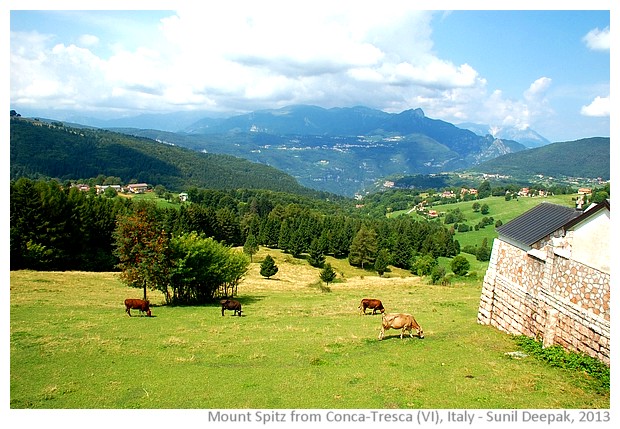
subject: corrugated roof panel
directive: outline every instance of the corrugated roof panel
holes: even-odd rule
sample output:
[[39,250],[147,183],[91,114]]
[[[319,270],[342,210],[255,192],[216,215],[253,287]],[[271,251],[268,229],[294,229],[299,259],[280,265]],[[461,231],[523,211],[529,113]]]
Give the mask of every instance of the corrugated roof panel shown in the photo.
[[576,209],[547,202],[543,202],[503,225],[497,228],[497,232],[501,235],[516,241],[530,246],[546,236],[561,228],[565,224],[572,219],[580,214]]

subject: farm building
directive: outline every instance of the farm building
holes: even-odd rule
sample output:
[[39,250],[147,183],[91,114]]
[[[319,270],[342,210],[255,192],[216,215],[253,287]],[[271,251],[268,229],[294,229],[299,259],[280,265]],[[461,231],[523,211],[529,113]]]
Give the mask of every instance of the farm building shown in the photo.
[[593,204],[585,211],[544,202],[497,228],[498,236],[494,242],[489,266],[484,278],[478,315],[478,323],[491,325],[512,334],[541,338],[544,346],[558,344],[569,350],[581,352],[597,358],[610,365],[610,205],[608,200],[598,204]]
[[139,194],[137,193],[144,193],[148,189],[148,185],[145,183],[138,183],[136,184],[130,184],[126,186],[127,192]]

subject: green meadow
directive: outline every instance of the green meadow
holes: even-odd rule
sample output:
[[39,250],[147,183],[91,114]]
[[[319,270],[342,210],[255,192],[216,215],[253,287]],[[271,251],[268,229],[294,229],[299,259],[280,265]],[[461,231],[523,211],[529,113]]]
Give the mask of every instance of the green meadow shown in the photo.
[[[190,307],[164,305],[163,296],[150,292],[153,318],[132,311],[133,317],[125,315],[124,298],[141,298],[141,290],[126,287],[114,273],[13,271],[10,276],[10,408],[15,409],[104,409],[309,408],[313,409],[458,408],[610,408],[609,390],[597,388],[596,382],[584,373],[553,367],[532,357],[517,358],[507,354],[519,350],[512,336],[476,322],[482,272],[479,281],[452,282],[449,286],[435,286],[396,268],[383,278],[351,267],[346,262],[328,258],[338,273],[338,280],[327,287],[318,282],[319,270],[278,251],[261,249],[239,289],[244,315],[237,318],[227,311],[223,318],[218,304]],[[357,306],[364,297],[381,298],[388,312],[411,312],[424,329],[425,338],[399,338],[400,331],[388,330],[385,339],[379,342],[380,315],[360,315]],[[269,280],[260,276],[258,262],[268,253],[273,256],[280,271]]]
[[[566,195],[559,195],[544,197],[521,197],[507,201],[502,197],[490,197],[479,200],[437,205],[432,208],[440,213],[446,213],[457,208],[464,214],[466,221],[461,222],[473,227],[481,221],[483,217],[491,217],[496,221],[501,220],[504,224],[528,210],[544,202],[546,202],[573,207],[576,194],[570,194]],[[455,239],[457,239],[462,247],[468,245],[480,245],[485,237],[487,238],[489,248],[497,235],[494,225],[489,225],[476,231],[475,228],[471,231],[467,232],[456,232]],[[487,204],[489,208],[489,212],[485,214],[473,211],[472,206],[477,201],[480,205]],[[408,210],[391,213],[392,217],[407,213]],[[419,215],[412,211],[413,216],[418,217]],[[439,217],[438,222],[443,222],[443,218]]]

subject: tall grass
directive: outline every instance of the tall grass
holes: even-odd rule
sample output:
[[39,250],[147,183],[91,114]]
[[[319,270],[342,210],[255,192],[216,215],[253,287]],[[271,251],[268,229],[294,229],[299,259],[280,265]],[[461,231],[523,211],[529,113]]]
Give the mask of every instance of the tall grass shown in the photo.
[[[216,304],[192,307],[165,307],[163,297],[151,292],[153,317],[126,316],[122,301],[128,297],[139,297],[141,291],[123,286],[115,273],[51,272],[20,271],[11,273],[10,362],[10,408],[161,408],[609,408],[609,391],[591,388],[583,372],[555,368],[535,358],[511,359],[504,354],[517,348],[511,336],[475,322],[481,285],[469,283],[435,286],[396,270],[384,278],[344,266],[336,268],[340,278],[325,291],[316,287],[319,270],[279,252],[262,249],[238,291],[245,315],[237,318],[228,312],[223,318]],[[399,339],[399,331],[386,331],[386,338],[379,342],[380,316],[360,316],[357,307],[362,297],[381,298],[388,312],[411,312],[424,329],[425,339],[413,338]],[[259,261],[269,252],[281,270],[269,280],[259,276]]]

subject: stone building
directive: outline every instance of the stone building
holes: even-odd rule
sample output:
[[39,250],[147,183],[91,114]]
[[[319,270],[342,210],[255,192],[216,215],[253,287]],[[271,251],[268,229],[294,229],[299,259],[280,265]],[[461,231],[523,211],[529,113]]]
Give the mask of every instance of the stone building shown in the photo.
[[599,204],[593,204],[584,211],[545,202],[533,208],[507,223],[497,228],[498,236],[494,242],[489,266],[484,278],[478,314],[478,323],[491,325],[511,334],[521,334],[542,339],[544,347],[557,344],[570,350],[581,352],[597,358],[610,365],[610,207],[609,200]]

